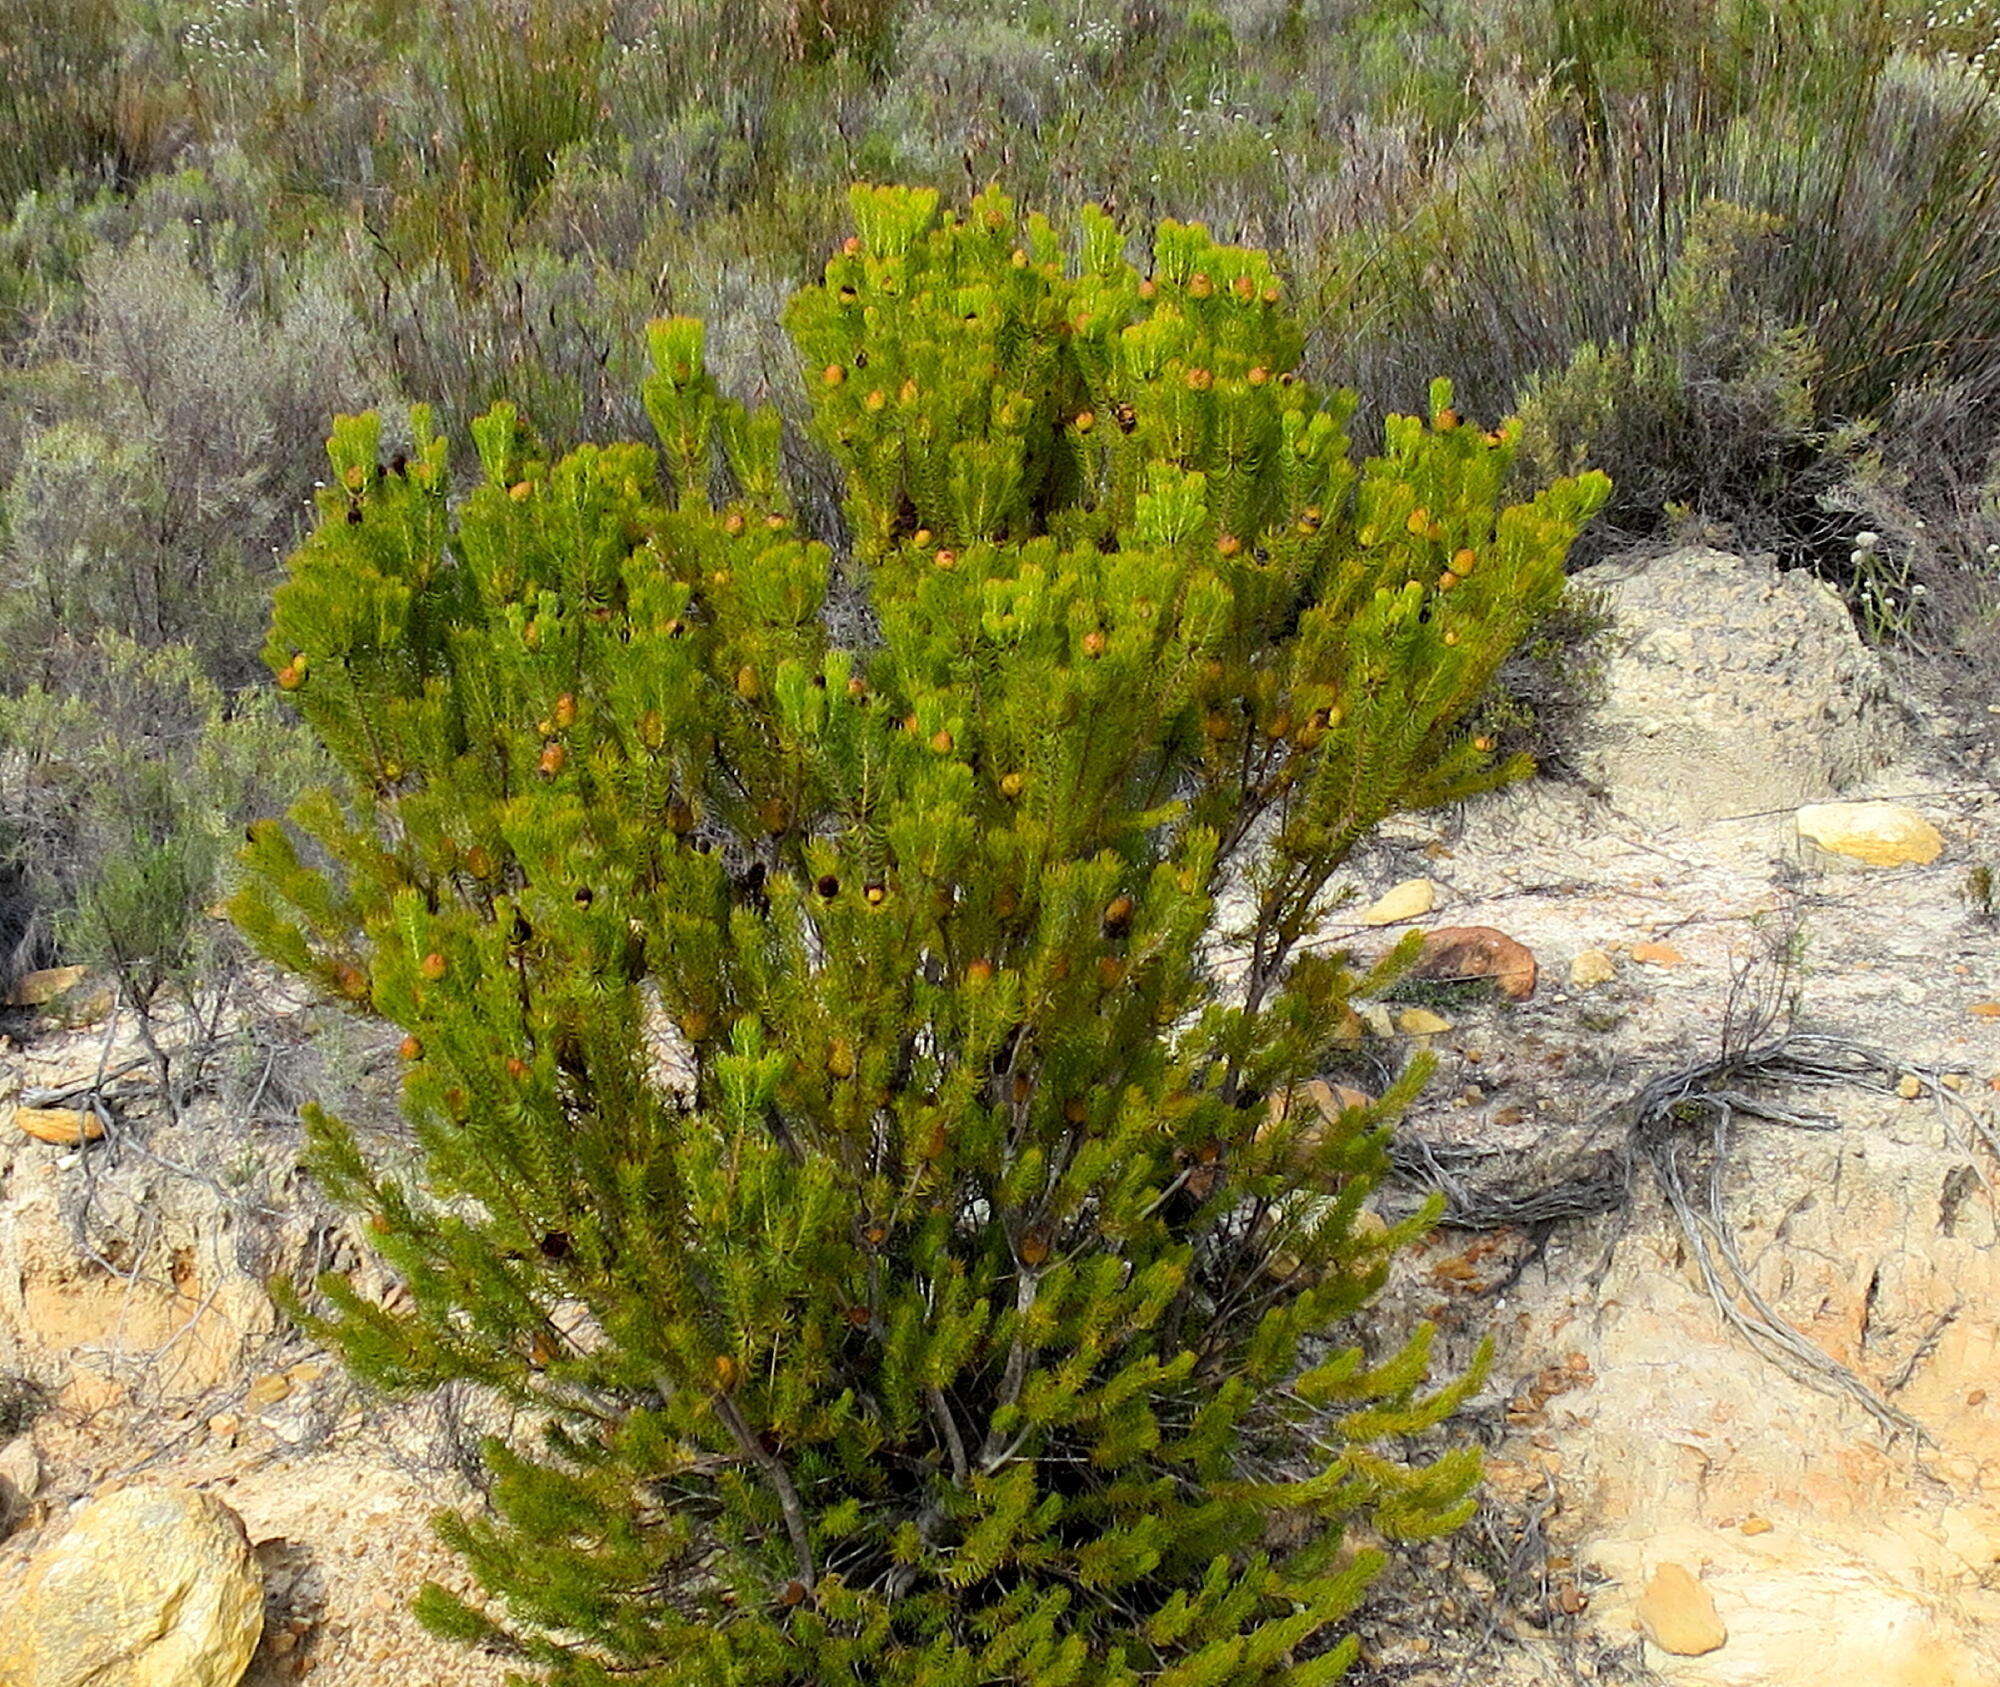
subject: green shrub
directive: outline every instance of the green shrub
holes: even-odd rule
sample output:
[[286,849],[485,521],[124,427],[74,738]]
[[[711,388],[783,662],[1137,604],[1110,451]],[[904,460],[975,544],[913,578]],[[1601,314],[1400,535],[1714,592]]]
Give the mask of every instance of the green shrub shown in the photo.
[[150,649],[109,636],[94,647],[70,652],[55,679],[0,700],[0,826],[9,841],[7,866],[19,870],[38,913],[47,956],[97,967],[116,980],[121,1002],[147,1030],[160,1006],[192,1011],[228,985],[220,948],[229,941],[211,911],[229,887],[232,841],[250,819],[288,801],[327,771],[313,745],[265,688],[231,698],[204,675],[197,654],[184,645]]
[[[1143,278],[1105,215],[1086,211],[1074,248],[991,193],[945,219],[932,192],[855,190],[858,230],[788,313],[821,441],[843,473],[849,561],[802,537],[780,486],[778,419],[721,398],[691,320],[656,323],[645,399],[663,450],[619,444],[546,460],[511,407],[478,422],[481,484],[454,510],[441,440],[384,463],[373,417],[338,422],[322,519],[278,596],[267,658],[343,769],[344,785],[255,830],[236,917],[268,956],[401,1029],[418,1166],[373,1165],[337,1120],[313,1117],[314,1164],[410,1291],[396,1309],[331,1276],[321,1331],[367,1380],[401,1389],[474,1381],[546,1427],[539,1440],[488,1444],[494,1511],[442,1522],[488,1597],[477,1609],[430,1587],[419,1608],[441,1632],[501,1644],[552,1683],[1328,1682],[1356,1655],[1335,1633],[1382,1560],[1346,1533],[1361,1518],[1391,1542],[1447,1530],[1468,1513],[1470,1450],[1412,1463],[1401,1439],[1445,1419],[1477,1378],[1431,1386],[1428,1329],[1383,1344],[1362,1313],[1429,1211],[1387,1228],[1364,1211],[1421,1061],[1377,1104],[1324,1120],[1291,1103],[1372,979],[1313,944],[1330,876],[1376,822],[1517,773],[1469,723],[1507,652],[1561,593],[1564,551],[1605,492],[1594,475],[1502,508],[1510,441],[1462,422],[1440,382],[1430,417],[1392,420],[1381,457],[1353,460],[1336,398],[1295,377],[1300,341],[1267,258],[1167,223]],[[1239,995],[1214,964],[1223,939],[1244,959]]]
[[904,0],[785,0],[785,41],[792,54],[806,63],[819,63],[844,54],[878,68],[888,53]]
[[1600,463],[1617,463],[1624,472],[1594,545],[1612,545],[1659,529],[1670,506],[1681,505],[1712,519],[1739,522],[1746,543],[1771,536],[1773,512],[1793,510],[1795,523],[1846,467],[1816,427],[1813,383],[1820,359],[1810,335],[1770,319],[1755,295],[1751,270],[1758,248],[1779,236],[1778,220],[1715,201],[1697,215],[1645,321],[1626,345],[1585,344],[1559,374],[1529,382],[1521,398],[1519,471],[1527,482]]
[[609,0],[464,0],[447,8],[444,32],[448,91],[456,118],[461,167],[477,178],[503,184],[517,206],[526,204],[546,184],[563,152],[595,137],[601,116],[604,45],[610,19]]
[[1880,13],[1845,0],[1781,7],[1711,4],[1630,8],[1566,0],[1548,11],[1550,78],[1518,111],[1494,105],[1483,139],[1408,190],[1414,202],[1337,243],[1321,295],[1366,386],[1407,404],[1421,369],[1451,367],[1470,406],[1529,411],[1533,473],[1580,450],[1612,473],[1620,497],[1594,550],[1663,530],[1669,503],[1733,527],[1741,544],[1770,547],[1845,582],[1860,491],[1843,485],[1862,435],[1912,393],[1953,390],[1963,399],[1962,475],[1973,469],[2000,380],[1995,294],[1981,280],[2000,258],[2000,180],[1989,164],[2000,135],[2000,102],[1967,71],[1894,53]]

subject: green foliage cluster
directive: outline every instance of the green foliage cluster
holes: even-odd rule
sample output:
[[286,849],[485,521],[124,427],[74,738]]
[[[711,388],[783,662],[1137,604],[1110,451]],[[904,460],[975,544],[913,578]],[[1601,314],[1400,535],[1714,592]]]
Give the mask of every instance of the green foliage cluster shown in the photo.
[[327,397],[364,391],[354,352],[354,318],[324,286],[291,286],[262,309],[246,306],[203,270],[191,241],[179,229],[87,252],[80,266],[78,310],[19,407],[0,549],[0,681],[16,686],[59,679],[72,650],[108,636],[151,646],[192,645],[211,677],[233,684],[248,678],[243,652],[264,619],[266,585],[279,557],[296,539],[311,478],[306,453],[323,428]]
[[447,9],[444,40],[462,165],[505,187],[511,208],[524,207],[547,182],[564,150],[585,144],[597,133],[602,107],[606,33],[611,9],[601,0],[528,0],[515,17],[487,5]]
[[[803,534],[781,475],[779,418],[722,395],[693,320],[655,322],[643,400],[659,440],[546,452],[512,406],[477,420],[478,482],[454,505],[446,442],[419,411],[408,451],[387,455],[373,415],[338,422],[320,518],[278,594],[267,659],[345,777],[254,834],[236,917],[270,958],[401,1029],[417,1161],[377,1163],[333,1117],[312,1118],[314,1163],[408,1290],[392,1306],[330,1277],[315,1325],[368,1380],[397,1389],[469,1381],[519,1408],[540,1437],[487,1446],[493,1511],[443,1523],[483,1590],[473,1604],[427,1588],[420,1609],[440,1631],[503,1646],[549,1682],[1294,1684],[1334,1681],[1356,1654],[1336,1633],[1382,1562],[1346,1532],[1359,1519],[1392,1543],[1462,1520],[1477,1463],[1467,1449],[1413,1461],[1398,1443],[1446,1418],[1477,1377],[1433,1385],[1426,1328],[1384,1343],[1362,1315],[1426,1212],[1386,1229],[1366,1208],[1421,1061],[1377,1103],[1327,1119],[1290,1103],[1375,977],[1316,942],[1329,876],[1386,815],[1458,798],[1517,772],[1475,725],[1498,665],[1562,591],[1564,554],[1607,490],[1594,474],[1507,504],[1512,438],[1465,423],[1440,382],[1427,416],[1390,418],[1381,454],[1356,461],[1345,428],[1353,403],[1299,377],[1302,336],[1267,257],[1167,222],[1142,273],[1109,216],[1086,208],[1069,238],[989,192],[954,218],[928,189],[856,189],[857,229],[788,311],[818,441],[839,469],[851,560]],[[1228,878],[1248,890],[1243,930],[1224,931],[1218,894]],[[1247,959],[1233,991],[1217,966],[1222,942]]]
[[0,166],[0,203],[11,204],[19,195],[72,171],[91,177],[117,173],[121,162],[117,120],[121,31],[116,0],[17,0],[0,23],[0,128],[11,140]]

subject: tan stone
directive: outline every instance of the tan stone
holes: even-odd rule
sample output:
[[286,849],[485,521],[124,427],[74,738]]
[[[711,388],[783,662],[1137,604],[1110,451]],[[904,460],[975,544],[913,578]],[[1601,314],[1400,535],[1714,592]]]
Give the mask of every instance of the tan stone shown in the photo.
[[0,1482],[9,1486],[21,1500],[33,1500],[41,1491],[42,1474],[40,1458],[32,1438],[24,1434],[16,1437],[0,1449]]
[[[274,1327],[276,1312],[260,1285],[248,1277],[233,1274],[210,1286],[196,1269],[170,1286],[74,1270],[35,1273],[22,1287],[20,1322],[37,1347],[53,1354],[155,1355],[147,1374],[148,1388],[170,1395],[195,1395],[230,1381],[239,1373],[245,1341]],[[87,1411],[108,1402],[100,1397],[78,1407]]]
[[1436,886],[1427,877],[1404,881],[1394,886],[1358,915],[1359,923],[1365,926],[1378,927],[1400,923],[1421,917],[1433,911],[1437,904]]
[[14,1530],[26,1522],[41,1486],[41,1466],[34,1444],[26,1435],[17,1437],[0,1450],[0,1539],[4,1539]]
[[1610,956],[1600,949],[1581,950],[1572,960],[1569,973],[1570,985],[1578,990],[1590,989],[1613,981],[1617,975],[1616,967]]
[[12,1111],[12,1119],[16,1128],[38,1141],[59,1146],[75,1146],[85,1141],[96,1141],[104,1135],[102,1123],[95,1113],[66,1108],[30,1108],[17,1106]]
[[108,1017],[117,1003],[117,994],[111,986],[100,981],[86,986],[80,986],[58,998],[50,1007],[65,1026],[75,1028],[100,1023]]
[[1669,1562],[1659,1566],[1636,1604],[1635,1617],[1647,1638],[1662,1649],[1676,1656],[1701,1656],[1721,1648],[1729,1637],[1708,1591],[1690,1571],[1678,1563]]
[[1410,1007],[1402,1010],[1396,1018],[1397,1029],[1403,1034],[1409,1036],[1421,1036],[1438,1034],[1452,1029],[1452,1023],[1431,1010],[1419,1007]]
[[1619,810],[1685,826],[1828,798],[1891,760],[1904,737],[1884,666],[1862,643],[1839,595],[1804,569],[1781,571],[1768,559],[1748,559],[1698,547],[1647,558],[1621,557],[1579,574],[1576,585],[1594,596],[1611,623],[1595,649],[1594,696],[1565,744],[1579,772]]
[[1334,1122],[1347,1110],[1372,1105],[1376,1098],[1365,1091],[1347,1084],[1315,1079],[1303,1086],[1307,1095],[1312,1100],[1322,1117],[1329,1122]]
[[1359,1012],[1368,1031],[1374,1036],[1385,1039],[1394,1038],[1397,1033],[1394,1015],[1386,1005],[1378,1002],[1366,1002],[1360,1007]]
[[250,1383],[244,1394],[244,1402],[247,1407],[255,1408],[274,1404],[287,1398],[292,1390],[292,1385],[285,1375],[272,1373],[259,1377]]
[[64,1408],[77,1416],[85,1417],[123,1405],[130,1399],[130,1389],[122,1380],[99,1371],[77,1369],[60,1392],[59,1399]]
[[1943,850],[1943,839],[1934,826],[1914,810],[1902,804],[1881,802],[1811,804],[1796,811],[1798,836],[1825,852],[1873,866],[1922,865],[1934,861]]
[[1925,1092],[1925,1085],[1922,1079],[1914,1074],[1905,1074],[1897,1083],[1896,1092],[1902,1099],[1911,1100],[1920,1098]]
[[1495,928],[1478,926],[1440,928],[1425,936],[1421,958],[1410,976],[1420,979],[1460,982],[1488,979],[1510,1000],[1523,1001],[1533,997],[1538,978],[1538,966],[1530,948]]
[[263,1612],[263,1583],[240,1518],[214,1496],[184,1488],[145,1485],[122,1488],[92,1501],[78,1513],[60,1540],[37,1555],[13,1600],[0,1613],[0,1679],[10,1687],[237,1687],[259,1642]]
[[85,979],[89,970],[80,964],[31,971],[21,976],[7,994],[6,1005],[16,1007],[42,1007],[73,989]]
[[1290,1092],[1274,1093],[1267,1102],[1265,1117],[1256,1130],[1257,1141],[1288,1125],[1296,1131],[1296,1146],[1301,1155],[1309,1155],[1322,1144],[1326,1125],[1336,1124],[1345,1110],[1369,1105],[1376,1099],[1368,1093],[1348,1085],[1314,1079]]

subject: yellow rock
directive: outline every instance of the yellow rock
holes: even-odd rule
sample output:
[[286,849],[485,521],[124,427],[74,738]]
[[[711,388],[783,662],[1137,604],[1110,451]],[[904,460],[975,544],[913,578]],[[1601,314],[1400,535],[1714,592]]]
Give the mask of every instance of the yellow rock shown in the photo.
[[6,1005],[18,1007],[38,1007],[46,1005],[83,981],[88,969],[81,965],[71,965],[28,972],[17,980],[6,998]]
[[1437,904],[1436,886],[1427,877],[1400,882],[1358,915],[1361,925],[1376,927],[1400,923],[1421,917],[1433,911]]
[[82,1142],[99,1140],[103,1134],[102,1122],[95,1114],[67,1108],[37,1108],[15,1107],[12,1112],[13,1123],[22,1132],[39,1141],[60,1146],[75,1146]]
[[1419,1007],[1410,1007],[1402,1010],[1397,1017],[1397,1027],[1403,1034],[1414,1036],[1430,1035],[1449,1031],[1452,1027],[1451,1022],[1430,1010]]
[[1729,1637],[1707,1589],[1681,1564],[1670,1562],[1661,1564],[1637,1602],[1634,1615],[1646,1637],[1663,1650],[1677,1656],[1700,1656],[1721,1648]]
[[1920,1098],[1925,1092],[1925,1086],[1922,1079],[1914,1074],[1906,1074],[1898,1081],[1896,1092],[1902,1099],[1911,1100]]
[[1800,837],[1833,854],[1874,866],[1921,865],[1934,861],[1943,849],[1943,838],[1927,820],[1907,806],[1886,802],[1812,804],[1797,811],[1796,822]]
[[0,1612],[0,1681],[21,1687],[237,1687],[259,1642],[263,1617],[263,1578],[240,1519],[221,1501],[206,1493],[175,1487],[132,1486],[95,1499],[79,1512],[62,1538],[37,1555],[11,1601]]
[[1577,989],[1589,989],[1613,981],[1616,977],[1616,966],[1608,955],[1600,949],[1587,949],[1578,953],[1571,962],[1569,977],[1571,986]]

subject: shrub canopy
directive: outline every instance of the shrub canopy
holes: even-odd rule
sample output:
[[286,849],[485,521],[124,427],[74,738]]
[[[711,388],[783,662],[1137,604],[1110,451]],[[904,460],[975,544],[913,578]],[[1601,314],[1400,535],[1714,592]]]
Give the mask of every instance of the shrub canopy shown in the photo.
[[1441,383],[1429,418],[1392,418],[1382,455],[1357,464],[1342,425],[1351,405],[1294,377],[1301,338],[1267,258],[1165,223],[1142,275],[1108,216],[1086,211],[1071,243],[990,193],[953,218],[925,191],[856,189],[857,231],[789,312],[820,441],[842,472],[848,541],[839,554],[801,533],[781,477],[779,422],[718,394],[693,321],[656,323],[646,402],[662,446],[587,447],[548,462],[506,405],[478,423],[479,483],[454,507],[443,446],[419,413],[411,449],[385,461],[374,417],[339,420],[321,521],[279,593],[267,657],[345,773],[345,786],[255,830],[238,917],[271,957],[401,1028],[416,1156],[372,1156],[332,1118],[314,1119],[316,1165],[408,1288],[390,1306],[329,1278],[324,1328],[364,1378],[402,1389],[466,1380],[523,1409],[540,1434],[492,1442],[493,1511],[444,1523],[491,1601],[425,1591],[424,1613],[447,1632],[509,1644],[550,1682],[1235,1684],[1332,1681],[1355,1653],[1334,1635],[1380,1562],[1342,1535],[1356,1517],[1393,1540],[1450,1528],[1467,1513],[1474,1457],[1399,1458],[1395,1441],[1441,1421],[1470,1383],[1429,1387],[1427,1330],[1383,1347],[1354,1324],[1427,1214],[1387,1227],[1366,1209],[1421,1062],[1378,1104],[1327,1115],[1297,1100],[1370,983],[1322,945],[1328,880],[1385,815],[1458,798],[1512,774],[1476,720],[1499,663],[1561,593],[1564,552],[1605,491],[1589,476],[1503,508],[1511,439],[1464,423]]

